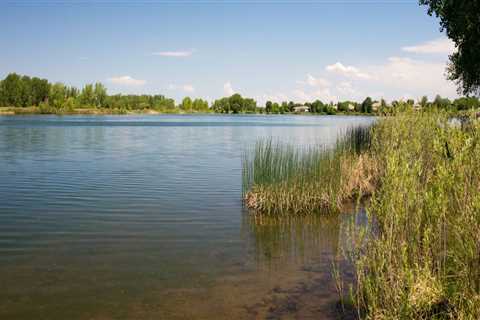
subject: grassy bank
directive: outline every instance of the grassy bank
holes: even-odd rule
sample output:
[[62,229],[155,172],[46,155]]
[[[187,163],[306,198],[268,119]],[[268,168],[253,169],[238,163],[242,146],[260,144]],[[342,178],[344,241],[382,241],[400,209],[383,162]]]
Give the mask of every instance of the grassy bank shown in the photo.
[[480,319],[480,124],[473,119],[464,126],[452,125],[445,114],[404,114],[381,121],[376,127],[372,138],[371,153],[375,155],[375,162],[381,169],[378,186],[372,197],[368,210],[371,225],[376,225],[378,232],[373,236],[368,237],[362,232],[353,243],[357,245],[349,256],[355,267],[356,273],[353,302],[362,318],[373,319]]
[[352,247],[345,253],[355,269],[354,283],[340,283],[339,288],[350,288],[350,301],[362,319],[480,319],[480,125],[478,120],[463,118],[463,123],[452,121],[448,114],[431,112],[404,112],[392,117],[383,118],[369,131],[362,129],[352,130],[331,149],[316,147],[301,150],[269,141],[260,141],[250,157],[246,157],[244,163],[245,204],[256,212],[273,215],[339,211],[344,203],[369,193],[370,199],[367,209],[370,229],[376,232],[358,232],[358,227],[352,226],[350,234]]
[[369,153],[365,152],[370,143],[370,128],[360,127],[349,129],[336,143],[333,147],[313,146],[300,149],[294,146],[269,140],[260,140],[252,150],[246,152],[243,163],[243,177],[244,197],[247,207],[259,213],[271,215],[298,214],[311,214],[318,211],[327,212],[338,212],[346,202],[359,195],[369,194],[373,189],[375,173]]

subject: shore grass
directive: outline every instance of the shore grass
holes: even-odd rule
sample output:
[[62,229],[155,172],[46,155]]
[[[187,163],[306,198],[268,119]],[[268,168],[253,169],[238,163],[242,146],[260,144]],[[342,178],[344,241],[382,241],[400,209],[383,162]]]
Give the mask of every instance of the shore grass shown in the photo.
[[462,125],[452,123],[448,116],[442,113],[425,113],[421,114],[402,114],[379,122],[372,137],[371,153],[375,155],[375,161],[381,168],[378,186],[367,209],[371,225],[375,225],[376,234],[358,233],[359,237],[353,242],[356,246],[349,256],[356,270],[356,281],[352,288],[352,300],[361,318],[370,319],[480,319],[480,124],[473,118]]
[[480,319],[480,122],[475,116],[452,119],[452,115],[442,112],[406,112],[390,117],[381,118],[371,129],[351,129],[333,148],[311,147],[302,149],[268,140],[260,141],[252,152],[246,154],[243,164],[244,197],[246,204],[255,213],[276,216],[341,211],[343,203],[370,195],[366,209],[369,221],[364,232],[353,224],[348,235],[350,245],[344,253],[354,270],[354,281],[344,283],[345,279],[336,279],[341,296],[348,292],[351,304],[361,319]]
[[254,149],[246,152],[243,161],[243,190],[245,203],[247,207],[258,213],[272,215],[298,214],[303,215],[318,212],[338,212],[347,200],[359,195],[369,194],[373,188],[375,174],[367,150],[370,144],[371,127],[356,127],[347,130],[333,147],[319,146],[313,146],[301,148],[269,139],[258,141]]

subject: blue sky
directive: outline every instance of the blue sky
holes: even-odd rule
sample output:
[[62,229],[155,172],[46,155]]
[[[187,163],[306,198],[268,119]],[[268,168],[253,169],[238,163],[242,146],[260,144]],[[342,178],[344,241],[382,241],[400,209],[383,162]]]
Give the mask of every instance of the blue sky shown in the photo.
[[432,98],[436,93],[455,98],[455,86],[444,78],[445,64],[454,47],[439,30],[438,21],[426,14],[425,8],[419,6],[416,0],[351,1],[311,1],[307,2],[249,1],[191,1],[182,3],[154,1],[127,2],[113,1],[90,2],[80,1],[29,1],[0,3],[0,77],[12,72],[42,77],[80,87],[87,83],[99,81],[105,84],[111,93],[159,93],[179,100],[186,95],[214,99],[236,92],[255,98],[262,104],[266,99],[303,101],[317,99],[332,101],[348,99],[360,100],[369,95],[375,98],[418,98],[425,94]]

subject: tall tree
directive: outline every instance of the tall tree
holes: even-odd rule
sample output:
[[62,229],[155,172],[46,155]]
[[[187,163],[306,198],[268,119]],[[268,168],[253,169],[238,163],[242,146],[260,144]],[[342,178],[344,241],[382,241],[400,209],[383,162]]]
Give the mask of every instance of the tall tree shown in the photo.
[[272,112],[272,103],[271,101],[267,101],[265,107],[265,111],[268,113]]
[[95,106],[100,107],[106,106],[105,105],[106,101],[107,93],[106,89],[104,85],[100,83],[95,83],[94,90],[94,96]]
[[366,113],[370,113],[372,112],[372,108],[373,104],[372,99],[369,97],[367,97],[362,103],[361,108],[361,112]]
[[480,22],[480,1],[476,0],[419,0],[420,4],[428,6],[428,11],[429,15],[435,15],[440,19],[441,31],[446,31],[447,36],[456,44],[457,51],[450,55],[450,63],[447,69],[448,79],[456,81],[459,91],[466,95],[471,94],[480,94],[480,30],[479,26]]
[[22,79],[17,73],[12,73],[7,75],[7,76],[2,82],[2,92],[4,104],[7,106],[20,107],[22,102],[21,96],[22,92]]
[[50,89],[50,85],[48,81],[46,79],[42,79],[35,77],[34,76],[31,80],[31,88],[32,100],[32,104],[38,106],[41,102],[45,102],[48,97]]
[[93,106],[95,103],[95,96],[93,86],[92,84],[87,84],[82,90],[82,91],[79,97],[80,101],[82,105]]
[[181,106],[179,107],[185,111],[191,112],[192,110],[192,101],[190,97],[185,97],[182,101]]

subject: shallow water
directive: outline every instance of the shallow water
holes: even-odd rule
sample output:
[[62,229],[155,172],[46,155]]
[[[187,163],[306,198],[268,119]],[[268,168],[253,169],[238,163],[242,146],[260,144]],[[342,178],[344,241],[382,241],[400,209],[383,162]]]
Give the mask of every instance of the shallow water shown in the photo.
[[269,137],[301,145],[316,143],[331,144],[347,127],[370,124],[372,117],[313,116],[30,116],[0,117],[0,289],[0,319],[205,319],[298,318],[327,319],[337,317],[336,296],[330,270],[332,262],[343,240],[343,227],[354,215],[347,213],[339,217],[298,219],[291,221],[254,221],[243,208],[241,198],[241,154],[260,138]]

